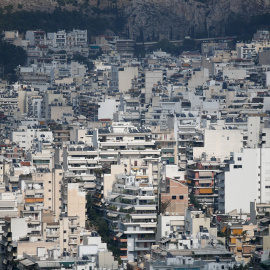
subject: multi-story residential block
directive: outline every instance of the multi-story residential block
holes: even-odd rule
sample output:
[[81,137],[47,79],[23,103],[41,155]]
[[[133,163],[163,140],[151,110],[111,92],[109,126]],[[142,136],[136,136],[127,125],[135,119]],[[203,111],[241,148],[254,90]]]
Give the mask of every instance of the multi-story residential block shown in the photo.
[[240,152],[235,152],[224,171],[218,177],[219,192],[218,205],[218,209],[223,213],[227,213],[235,209],[239,212],[249,213],[250,207],[250,202],[255,200],[259,203],[268,203],[268,188],[270,188],[268,185],[270,171],[268,170],[269,148],[259,148],[251,149],[245,148]]
[[187,185],[183,183],[184,181],[181,182],[175,179],[166,178],[165,182],[162,187],[161,185],[160,196],[160,204],[159,211],[162,213],[166,213],[166,215],[172,215],[181,216],[185,215],[185,211],[188,207],[188,187]]
[[217,191],[218,193],[218,187],[216,182],[215,175],[220,171],[220,167],[222,163],[214,158],[211,160],[202,160],[195,162],[187,168],[187,183],[189,187],[189,193],[193,195],[201,204],[206,206],[210,209],[215,210],[217,206],[216,205],[216,201],[218,196]]
[[39,129],[29,128],[25,127],[21,127],[19,130],[13,131],[12,130],[11,137],[11,141],[12,141],[18,144],[20,148],[24,148],[25,150],[29,150],[36,141],[39,142],[49,143],[49,144],[53,142],[53,136],[52,131],[47,131]]
[[99,163],[99,151],[95,150],[92,146],[88,146],[83,144],[70,144],[63,148],[63,166],[66,173],[65,174],[66,177],[73,178],[77,179],[86,183],[94,183],[95,177],[94,170],[102,167]]
[[27,31],[26,34],[25,39],[29,41],[29,45],[31,46],[38,45],[45,45],[46,43],[46,32],[41,30],[37,31]]
[[108,220],[112,236],[120,250],[121,254],[121,259],[127,261],[133,261],[137,259],[150,249],[152,244],[155,243],[155,231],[157,215],[157,205],[154,193],[153,185],[145,179],[138,179],[133,175],[128,176],[124,175],[117,175],[117,179],[105,203],[106,207],[104,209],[105,218]]

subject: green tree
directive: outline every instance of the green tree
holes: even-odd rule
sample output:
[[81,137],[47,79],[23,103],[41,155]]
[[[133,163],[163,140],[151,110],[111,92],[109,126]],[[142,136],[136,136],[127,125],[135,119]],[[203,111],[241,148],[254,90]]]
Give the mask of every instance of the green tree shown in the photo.
[[25,51],[20,47],[4,42],[0,41],[0,64],[4,69],[4,74],[3,78],[6,79],[11,82],[15,82],[18,79],[16,73],[15,69],[16,69],[18,65],[24,65],[26,62],[27,56]]
[[201,204],[199,203],[194,194],[189,194],[190,203],[194,205],[194,207],[198,208],[202,208]]

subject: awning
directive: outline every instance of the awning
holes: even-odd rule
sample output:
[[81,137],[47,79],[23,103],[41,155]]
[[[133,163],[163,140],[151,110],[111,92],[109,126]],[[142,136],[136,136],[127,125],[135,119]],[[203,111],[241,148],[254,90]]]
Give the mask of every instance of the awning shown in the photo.
[[[39,268],[41,269],[44,268],[58,269],[65,263],[61,262],[61,266],[60,263],[59,262],[49,261],[38,261],[37,263]],[[68,262],[68,265],[70,265],[74,264],[74,262]]]
[[148,176],[146,175],[140,175],[142,176],[137,175],[136,178],[137,179],[148,178]]
[[211,188],[207,188],[203,189],[205,188],[200,188],[200,194],[212,194],[213,193],[213,189]]
[[143,210],[147,211],[148,209],[148,211],[152,210],[156,210],[156,206],[154,205],[150,206],[135,206],[135,210],[138,211],[138,210],[145,211]]
[[183,226],[184,224],[184,220],[175,220],[171,221],[171,226]]
[[152,227],[156,227],[157,226],[156,223],[151,224],[147,223],[148,224],[141,224],[140,226],[141,228]]
[[116,237],[120,238],[123,234],[124,233],[118,232],[120,233],[116,234]]
[[158,217],[155,215],[138,215],[136,216],[132,215],[132,219],[155,219]]
[[28,259],[23,259],[25,260],[20,261],[20,265],[21,264],[27,267],[35,264],[35,263]]
[[0,207],[14,207],[15,205],[15,201],[0,201]]
[[140,187],[126,186],[125,189],[130,190],[138,190]]
[[84,188],[88,189],[93,188],[95,188],[96,184],[92,182],[85,182],[84,184]]
[[125,209],[123,210],[128,210],[134,207],[132,206],[128,206],[123,208]]
[[121,198],[126,199],[132,200],[135,198],[132,197],[125,196]]
[[155,196],[154,195],[152,196],[141,196],[140,195],[139,200],[154,200]]
[[109,197],[110,199],[114,199],[118,197],[120,195],[110,195]]
[[212,172],[210,171],[200,171],[199,174],[200,177],[212,177]]
[[118,217],[119,215],[120,214],[112,213],[108,213],[107,216],[112,217]]
[[212,184],[213,180],[209,179],[199,179],[199,182],[205,184]]

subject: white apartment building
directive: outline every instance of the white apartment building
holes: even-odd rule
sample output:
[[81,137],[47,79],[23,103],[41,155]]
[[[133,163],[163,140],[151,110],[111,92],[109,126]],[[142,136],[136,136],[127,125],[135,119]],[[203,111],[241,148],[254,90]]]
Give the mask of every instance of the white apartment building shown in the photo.
[[149,104],[150,100],[152,97],[152,91],[153,87],[157,85],[159,81],[161,84],[163,80],[163,71],[161,70],[147,70],[145,73],[145,91],[144,89],[145,95],[145,103],[148,104]]
[[270,148],[261,148],[249,149],[245,148],[240,152],[233,153],[233,158],[225,172],[219,176],[219,194],[218,203],[219,211],[226,213],[236,209],[238,213],[249,213],[250,209],[250,202],[255,200],[259,203],[269,203],[270,199]]
[[63,148],[63,165],[65,172],[65,177],[69,177],[81,180],[86,183],[93,183],[95,179],[94,170],[101,167],[99,164],[99,151],[90,146],[83,144],[70,144]]
[[53,136],[52,131],[46,131],[39,129],[34,129],[32,128],[30,129],[26,127],[22,127],[17,131],[15,131],[15,130],[11,132],[11,141],[17,143],[20,147],[25,149],[28,150],[32,147],[33,143],[37,141],[47,143],[52,143],[53,141]]
[[100,150],[99,155],[100,164],[115,164],[119,162],[124,165],[127,173],[134,173],[138,179],[147,178],[154,185],[155,191],[157,191],[158,181],[159,166],[158,166],[161,150],[156,148],[155,140],[152,139],[151,129],[145,127],[139,128],[134,126],[127,122],[122,123],[113,123],[110,129],[107,128],[99,129],[98,134],[99,141],[92,143],[98,145]]
[[201,235],[199,234],[204,232],[203,231],[207,232],[213,237],[217,237],[217,227],[211,228],[210,219],[210,217],[206,217],[204,213],[201,211],[195,211],[187,209],[186,211],[185,220],[185,230],[187,234],[194,235]]
[[187,152],[190,145],[197,146],[203,145],[203,137],[201,132],[199,132],[200,118],[197,111],[182,111],[174,120],[174,137],[176,138],[178,154],[178,165],[182,171],[185,171],[188,159],[193,158],[188,156]]
[[121,255],[121,259],[127,261],[134,261],[151,249],[151,245],[155,242],[155,231],[157,215],[156,202],[153,185],[146,179],[138,179],[134,176],[128,176],[124,175],[117,175],[117,179],[106,202],[107,207],[103,209],[110,226],[111,233],[120,249]]
[[193,147],[193,159],[199,159],[203,158],[208,159],[214,158],[219,159],[222,161],[226,158],[230,157],[230,153],[235,151],[235,152],[239,151],[243,146],[243,136],[240,130],[236,129],[232,130],[228,130],[220,128],[220,129],[210,126],[210,128],[204,130],[204,147]]
[[62,48],[66,46],[67,39],[66,37],[67,35],[65,31],[64,30],[60,30],[55,33],[49,33],[47,34],[48,38],[48,40],[52,40],[52,46],[55,48]]
[[162,214],[158,215],[158,222],[157,227],[156,240],[157,242],[161,240],[160,239],[164,237],[168,237],[175,232],[182,232],[184,231],[185,217],[183,216],[177,216],[179,215],[174,216],[166,215],[160,215]]
[[78,46],[86,46],[87,44],[87,39],[88,41],[87,34],[87,30],[72,29],[74,30],[70,32],[69,32],[66,37],[66,45],[71,47]]
[[129,91],[131,89],[132,85],[132,81],[134,78],[138,78],[138,67],[133,67],[125,66],[127,67],[119,68],[118,71],[118,82],[119,92],[121,93],[125,93]]

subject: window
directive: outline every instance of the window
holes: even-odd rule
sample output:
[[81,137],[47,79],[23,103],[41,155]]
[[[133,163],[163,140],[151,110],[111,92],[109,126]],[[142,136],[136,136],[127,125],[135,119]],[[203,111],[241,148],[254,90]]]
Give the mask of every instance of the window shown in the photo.
[[182,196],[181,194],[179,197],[180,200],[183,200],[184,198],[183,194]]
[[47,190],[50,192],[51,192],[51,189]]
[[234,165],[234,167],[235,169],[242,168],[242,165]]
[[240,157],[238,157],[238,161],[241,161],[243,159]]
[[175,200],[176,198],[176,196],[172,196],[172,199]]
[[68,231],[64,230],[64,234],[65,233]]
[[48,199],[51,200],[51,198]]
[[51,181],[48,182],[51,183]]
[[63,173],[59,173],[60,177],[62,174]]
[[227,137],[227,140],[229,140],[229,137]]
[[66,239],[64,239],[64,242],[66,242]]

